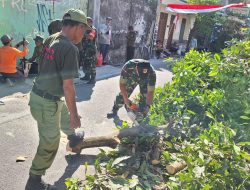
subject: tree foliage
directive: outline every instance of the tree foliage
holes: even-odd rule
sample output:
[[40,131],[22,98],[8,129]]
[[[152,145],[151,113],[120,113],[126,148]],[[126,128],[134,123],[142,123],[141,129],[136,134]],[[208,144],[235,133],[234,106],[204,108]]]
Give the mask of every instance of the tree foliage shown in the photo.
[[[150,123],[154,125],[166,124],[171,121],[171,125],[176,134],[171,136],[159,133],[152,136],[141,136],[136,139],[128,138],[124,139],[119,149],[109,152],[102,150],[95,162],[96,175],[87,175],[86,181],[80,184],[78,180],[68,179],[66,183],[69,189],[120,190],[165,190],[169,189],[178,190],[184,189],[193,190],[245,190],[250,189],[250,157],[249,153],[250,147],[250,80],[250,41],[231,42],[231,46],[223,50],[221,54],[202,53],[192,50],[182,59],[174,63],[173,70],[174,77],[172,82],[167,84],[162,88],[157,88],[153,105],[150,111]],[[174,175],[167,174],[166,166],[174,161],[184,161],[188,164],[185,169]],[[151,163],[149,159],[152,148],[157,144],[162,152],[158,166]],[[132,145],[137,146],[134,150]],[[128,126],[124,124],[123,128]]]

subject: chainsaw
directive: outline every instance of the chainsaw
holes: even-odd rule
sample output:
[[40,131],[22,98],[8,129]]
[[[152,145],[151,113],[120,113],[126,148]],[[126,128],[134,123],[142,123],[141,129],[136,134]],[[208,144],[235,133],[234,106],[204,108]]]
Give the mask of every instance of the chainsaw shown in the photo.
[[135,125],[136,126],[137,126],[142,122],[145,117],[145,113],[144,112],[137,104],[131,103],[132,104],[128,107],[129,106],[125,106],[127,113],[129,117],[133,122]]

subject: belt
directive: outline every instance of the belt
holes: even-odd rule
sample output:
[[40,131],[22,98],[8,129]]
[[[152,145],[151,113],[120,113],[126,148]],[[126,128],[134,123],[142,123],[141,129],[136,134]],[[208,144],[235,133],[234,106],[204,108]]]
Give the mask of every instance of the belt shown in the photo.
[[43,98],[54,101],[58,101],[61,99],[59,97],[52,95],[42,90],[40,90],[35,86],[33,86],[32,91],[33,92],[37,95]]

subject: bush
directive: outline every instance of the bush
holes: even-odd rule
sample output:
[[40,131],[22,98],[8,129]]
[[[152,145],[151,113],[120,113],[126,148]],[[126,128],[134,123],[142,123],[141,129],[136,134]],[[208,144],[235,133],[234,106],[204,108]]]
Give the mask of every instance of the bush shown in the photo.
[[[163,88],[156,89],[154,101],[149,114],[149,120],[150,124],[159,126],[170,122],[173,129],[178,132],[176,136],[163,135],[159,134],[154,136],[146,137],[142,136],[137,139],[138,148],[136,153],[131,156],[128,150],[124,151],[124,145],[133,143],[134,139],[125,139],[123,142],[123,149],[119,149],[109,153],[103,151],[98,157],[95,163],[96,174],[93,176],[87,176],[87,181],[81,186],[85,189],[103,189],[107,190],[116,189],[124,190],[133,189],[137,190],[142,189],[148,190],[152,189],[159,190],[168,189],[179,190],[184,189],[197,190],[201,189],[206,190],[212,189],[213,190],[244,190],[250,189],[250,157],[249,153],[250,141],[250,41],[246,40],[239,42],[233,42],[229,48],[223,50],[221,54],[200,53],[196,51],[191,51],[182,59],[173,64],[173,70],[174,77],[171,83],[167,83]],[[148,158],[152,147],[156,142],[160,144],[161,155],[160,164],[156,166],[151,164]],[[166,166],[176,160],[186,161],[187,167],[174,175],[167,174]]]

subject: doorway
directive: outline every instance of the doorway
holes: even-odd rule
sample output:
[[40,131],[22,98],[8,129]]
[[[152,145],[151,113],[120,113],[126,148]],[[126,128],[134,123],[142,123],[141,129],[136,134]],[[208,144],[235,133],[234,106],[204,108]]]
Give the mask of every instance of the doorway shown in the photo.
[[160,16],[160,18],[158,30],[157,40],[161,41],[163,43],[165,35],[166,27],[168,18],[168,14],[164,13],[161,13]]
[[184,17],[182,20],[180,32],[179,38],[179,42],[182,43],[184,40],[184,35],[186,24],[186,20]]

